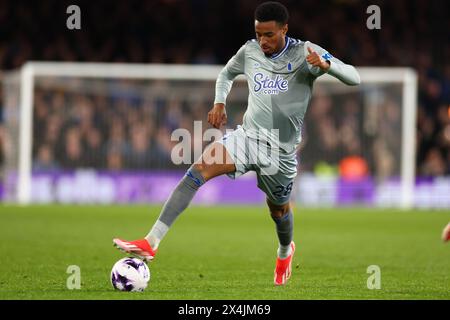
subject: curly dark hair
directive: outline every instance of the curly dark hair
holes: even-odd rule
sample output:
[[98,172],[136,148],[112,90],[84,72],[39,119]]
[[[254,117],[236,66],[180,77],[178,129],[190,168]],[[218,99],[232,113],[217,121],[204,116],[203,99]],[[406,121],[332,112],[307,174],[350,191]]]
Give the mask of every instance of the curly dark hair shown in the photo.
[[259,22],[276,21],[279,25],[284,25],[288,22],[289,14],[287,8],[282,4],[278,2],[273,1],[269,1],[261,4],[256,8],[255,13],[255,20],[258,20]]

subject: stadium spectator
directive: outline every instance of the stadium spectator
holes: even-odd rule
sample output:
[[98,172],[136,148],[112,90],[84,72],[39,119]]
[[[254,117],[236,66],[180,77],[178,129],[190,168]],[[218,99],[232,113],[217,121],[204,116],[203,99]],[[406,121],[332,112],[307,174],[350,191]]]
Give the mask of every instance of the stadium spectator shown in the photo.
[[84,148],[85,152],[83,161],[86,167],[99,169],[104,167],[104,153],[103,140],[100,131],[96,128],[90,128],[85,135],[84,144]]
[[130,141],[131,141],[129,150],[126,153],[126,159],[128,167],[136,169],[140,169],[151,168],[154,162],[154,158],[151,151],[151,140],[149,139],[148,132],[147,128],[142,124],[138,124],[131,128],[130,137]]
[[117,171],[123,169],[123,157],[121,151],[114,147],[112,147],[108,150],[107,155],[107,163],[106,168],[109,170],[113,171]]
[[39,147],[36,159],[33,162],[32,166],[33,170],[38,171],[50,171],[55,170],[60,168],[59,164],[55,161],[53,153],[53,150],[50,145],[46,144],[44,144]]
[[84,163],[83,158],[84,152],[81,141],[80,129],[77,127],[73,127],[68,129],[65,135],[64,143],[62,152],[59,153],[61,157],[62,166],[67,169],[71,169],[79,167],[84,167]]

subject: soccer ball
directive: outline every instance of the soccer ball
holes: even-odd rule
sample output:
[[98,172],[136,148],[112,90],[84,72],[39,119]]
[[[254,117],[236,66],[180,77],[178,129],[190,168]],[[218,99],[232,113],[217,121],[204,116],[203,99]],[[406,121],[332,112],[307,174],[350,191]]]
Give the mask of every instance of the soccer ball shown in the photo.
[[124,258],[116,262],[113,267],[111,273],[111,282],[114,288],[121,291],[137,291],[142,292],[147,286],[150,279],[150,271],[147,265],[141,260],[137,258],[127,257],[129,258]]

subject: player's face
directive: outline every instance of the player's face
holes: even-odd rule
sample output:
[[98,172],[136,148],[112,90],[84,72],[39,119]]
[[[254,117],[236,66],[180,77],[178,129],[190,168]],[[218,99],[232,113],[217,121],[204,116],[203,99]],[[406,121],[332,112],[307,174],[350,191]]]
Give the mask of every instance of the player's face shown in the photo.
[[258,42],[261,48],[265,55],[271,55],[280,51],[281,51],[285,44],[285,36],[288,29],[288,25],[286,24],[282,26],[275,21],[260,22],[257,20],[255,20],[255,31]]

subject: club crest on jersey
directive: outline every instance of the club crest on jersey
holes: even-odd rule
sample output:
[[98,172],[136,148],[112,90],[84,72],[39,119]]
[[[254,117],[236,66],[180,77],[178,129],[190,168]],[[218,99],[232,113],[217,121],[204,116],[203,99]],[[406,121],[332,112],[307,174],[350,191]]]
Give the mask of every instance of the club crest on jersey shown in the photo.
[[322,57],[322,58],[326,60],[329,60],[334,57],[329,53],[327,52],[323,54]]
[[254,92],[261,92],[268,95],[276,95],[282,92],[286,92],[288,89],[288,80],[284,79],[282,76],[278,75],[273,80],[267,75],[259,72],[253,76],[254,84]]

